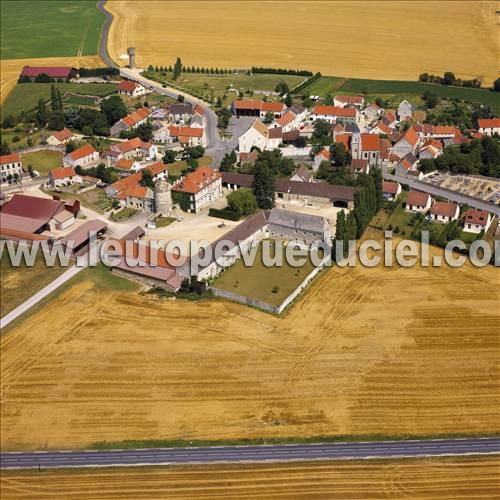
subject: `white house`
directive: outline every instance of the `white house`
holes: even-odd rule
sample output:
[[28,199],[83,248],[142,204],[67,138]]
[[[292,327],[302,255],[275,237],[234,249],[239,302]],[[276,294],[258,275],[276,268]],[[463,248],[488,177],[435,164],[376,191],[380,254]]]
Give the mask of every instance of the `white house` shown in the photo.
[[400,184],[397,182],[387,181],[383,181],[382,184],[382,190],[384,199],[392,201],[396,199],[400,194],[402,189]]
[[493,219],[490,213],[486,211],[472,208],[469,208],[465,214],[463,231],[465,232],[478,234],[482,231],[486,232],[490,226]]
[[47,144],[55,146],[58,146],[66,144],[75,136],[68,128],[64,128],[60,131],[56,131],[47,138]]
[[415,212],[426,213],[430,209],[432,202],[431,196],[427,193],[416,191],[410,191],[406,203],[406,211]]
[[295,114],[295,113],[288,111],[275,121],[274,127],[280,127],[283,133],[285,133],[298,128],[300,126],[300,122]]
[[458,219],[460,210],[458,204],[451,202],[435,202],[432,206],[430,212],[431,217],[435,222],[444,223],[445,224]]
[[79,148],[64,156],[63,161],[63,165],[66,166],[73,167],[73,168],[78,166],[86,168],[94,166],[99,160],[99,154],[91,144],[87,144]]
[[187,206],[189,212],[198,212],[206,205],[214,201],[222,195],[222,174],[208,167],[202,166],[193,172],[188,174],[172,187],[172,191],[181,194],[187,198]]
[[314,106],[313,110],[310,116],[310,121],[313,122],[320,119],[324,120],[332,124],[339,122],[347,123],[348,122],[356,123],[358,121],[358,117],[359,113],[357,109],[353,108],[344,108],[335,106],[323,105]]
[[340,95],[334,97],[334,106],[341,107],[353,106],[360,108],[364,105],[364,98],[361,96],[356,96]]
[[371,122],[380,116],[383,110],[375,103],[370,103],[363,111],[363,113],[367,120]]
[[353,133],[351,139],[351,155],[354,160],[367,160],[370,166],[377,166],[381,163],[380,154],[380,137],[378,134],[362,133]]
[[78,184],[82,183],[82,179],[75,171],[73,167],[61,167],[50,170],[49,175],[49,183],[53,186],[58,186],[78,183]]
[[205,128],[191,127],[182,127],[171,125],[169,128],[169,135],[168,142],[173,142],[176,140],[182,145],[186,147],[193,147],[198,146],[207,147],[207,140],[205,130]]
[[104,159],[110,164],[114,164],[121,159],[133,159],[148,158],[155,159],[158,154],[158,146],[141,140],[139,137],[132,138],[123,142],[112,144],[109,149],[109,150],[104,153]]
[[404,158],[409,153],[415,154],[417,148],[419,143],[419,138],[417,133],[413,127],[410,127],[405,133],[401,139],[392,147],[392,153],[400,158]]
[[118,137],[121,131],[124,131],[136,128],[147,121],[148,117],[151,115],[151,109],[144,107],[138,109],[132,113],[122,118],[117,122],[110,128],[110,135],[113,137]]
[[479,119],[478,122],[479,128],[479,132],[485,135],[491,136],[495,134],[500,135],[500,118],[495,118],[491,119]]
[[249,153],[252,147],[257,147],[262,151],[267,148],[268,130],[266,126],[257,118],[250,127],[245,133],[240,136],[239,141],[239,153]]
[[404,121],[408,119],[411,119],[413,115],[413,108],[411,104],[405,99],[399,104],[397,112],[400,121]]
[[11,178],[16,174],[21,177],[23,172],[22,165],[22,161],[20,155],[16,153],[9,154],[0,156],[0,180],[3,182]]
[[132,81],[124,80],[119,83],[118,89],[118,94],[126,95],[132,97],[139,97],[146,94],[146,89],[140,83]]

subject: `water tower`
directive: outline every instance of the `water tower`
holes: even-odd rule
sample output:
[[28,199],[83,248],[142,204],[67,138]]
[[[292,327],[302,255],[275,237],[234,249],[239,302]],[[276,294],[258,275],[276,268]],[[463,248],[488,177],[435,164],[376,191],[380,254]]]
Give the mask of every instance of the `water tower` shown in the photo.
[[165,179],[160,179],[155,185],[154,195],[155,199],[155,213],[162,217],[166,217],[170,216],[172,209],[171,184]]
[[127,50],[127,51],[129,58],[129,66],[131,69],[135,68],[135,48],[131,47],[130,46]]

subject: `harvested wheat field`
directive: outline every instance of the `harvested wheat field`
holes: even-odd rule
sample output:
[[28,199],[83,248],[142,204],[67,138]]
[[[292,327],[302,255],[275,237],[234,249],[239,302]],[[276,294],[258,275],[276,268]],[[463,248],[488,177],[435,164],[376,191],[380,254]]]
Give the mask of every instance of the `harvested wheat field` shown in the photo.
[[[125,64],[127,47],[136,47],[138,65],[173,65],[179,55],[185,64],[206,67],[247,68],[253,65],[320,71],[324,74],[364,78],[414,80],[423,72],[438,74],[451,70],[461,77],[484,77],[487,85],[497,77],[499,43],[495,1],[356,1],[242,1],[229,3],[224,1],[117,1],[106,3],[106,7],[115,17],[111,27],[108,47],[111,57]],[[196,30],[185,29],[186,18],[196,18]]]
[[10,92],[17,82],[22,69],[25,65],[40,66],[61,66],[88,67],[101,67],[105,65],[99,56],[95,55],[96,56],[66,57],[44,58],[22,59],[18,59],[0,60],[0,102],[3,102],[8,93]]
[[261,464],[144,468],[126,468],[81,470],[3,471],[0,484],[3,500],[27,498],[37,499],[76,498],[82,499],[145,498],[322,498],[354,499],[369,498],[491,498],[499,495],[500,470],[498,457],[450,457],[417,459],[320,462],[277,464]]
[[323,272],[288,314],[278,318],[232,302],[208,300],[197,302],[163,300],[131,292],[96,289],[87,281],[78,283],[1,338],[1,445],[4,450],[79,448],[101,441],[168,439],[222,439],[356,435],[433,435],[445,433],[482,433],[499,431],[499,317],[498,270],[490,266],[480,269],[468,266],[461,268],[336,268]]

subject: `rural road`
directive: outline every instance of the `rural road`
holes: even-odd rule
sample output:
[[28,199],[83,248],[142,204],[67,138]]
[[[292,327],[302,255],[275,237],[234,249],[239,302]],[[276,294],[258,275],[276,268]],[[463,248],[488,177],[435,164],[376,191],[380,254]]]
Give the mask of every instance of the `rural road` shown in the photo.
[[466,204],[471,207],[488,211],[500,218],[500,207],[491,202],[483,201],[479,199],[453,191],[446,189],[424,182],[397,176],[384,172],[383,173],[384,180],[395,181],[408,185],[412,188],[416,190],[422,191],[434,196],[438,196],[461,204]]
[[361,459],[480,454],[500,454],[500,438],[469,438],[461,439],[361,442],[345,442],[314,444],[204,447],[144,449],[96,451],[14,452],[0,454],[0,469],[16,468],[39,468],[117,466],[216,463],[260,462],[269,461],[274,462],[304,460]]
[[120,68],[120,76],[136,81],[148,87],[153,89],[157,92],[175,99],[180,95],[184,96],[185,101],[195,105],[199,105],[204,109],[206,120],[206,131],[208,146],[205,153],[213,158],[212,167],[218,168],[223,156],[234,149],[237,143],[237,138],[234,140],[225,141],[220,138],[217,126],[218,118],[216,114],[207,103],[191,95],[171,87],[164,87],[159,83],[141,76],[142,69],[132,69],[124,67],[119,67],[111,58],[107,49],[107,44],[110,28],[113,18],[112,14],[105,9],[106,0],[100,0],[96,6],[107,17],[102,27],[99,48],[99,55],[105,62],[108,66]]

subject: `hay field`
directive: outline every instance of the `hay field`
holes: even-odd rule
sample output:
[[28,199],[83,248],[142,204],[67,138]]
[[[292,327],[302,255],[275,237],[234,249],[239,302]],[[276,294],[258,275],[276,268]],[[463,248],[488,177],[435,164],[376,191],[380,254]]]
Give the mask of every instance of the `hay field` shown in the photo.
[[[170,65],[178,55],[186,65],[246,68],[255,65],[320,71],[324,74],[363,78],[415,80],[421,72],[442,73],[449,70],[465,78],[484,76],[487,85],[497,77],[499,43],[495,1],[358,1],[301,1],[244,1],[229,3],[222,1],[192,1],[188,2],[158,1],[141,2],[118,0],[107,3],[106,7],[115,17],[111,27],[108,49],[113,59],[125,63],[126,47],[135,46],[138,64],[145,67],[149,64]],[[186,29],[186,19],[196,19],[196,29]]]
[[416,459],[347,461],[276,464],[261,464],[132,468],[26,471],[3,471],[0,482],[3,500],[31,498],[35,499],[76,498],[82,499],[145,498],[221,498],[230,499],[253,498],[320,498],[339,499],[390,498],[399,499],[403,497],[420,498],[492,498],[499,493],[500,470],[498,457],[448,457]]
[[376,268],[332,269],[322,274],[286,316],[278,318],[238,304],[211,300],[195,302],[163,300],[124,291],[96,290],[90,282],[81,281],[1,338],[1,445],[4,450],[87,447],[98,441],[165,439],[227,439],[348,435],[432,435],[446,433],[485,433],[499,430],[500,414],[497,397],[500,389],[499,348],[498,270],[490,266],[480,269],[467,266],[459,269],[439,268]]
[[0,60],[0,102],[3,102],[7,95],[15,85],[18,79],[23,66],[27,65],[40,66],[63,66],[86,67],[101,67],[105,65],[98,55],[93,56],[69,57],[35,58],[31,59],[16,59]]

